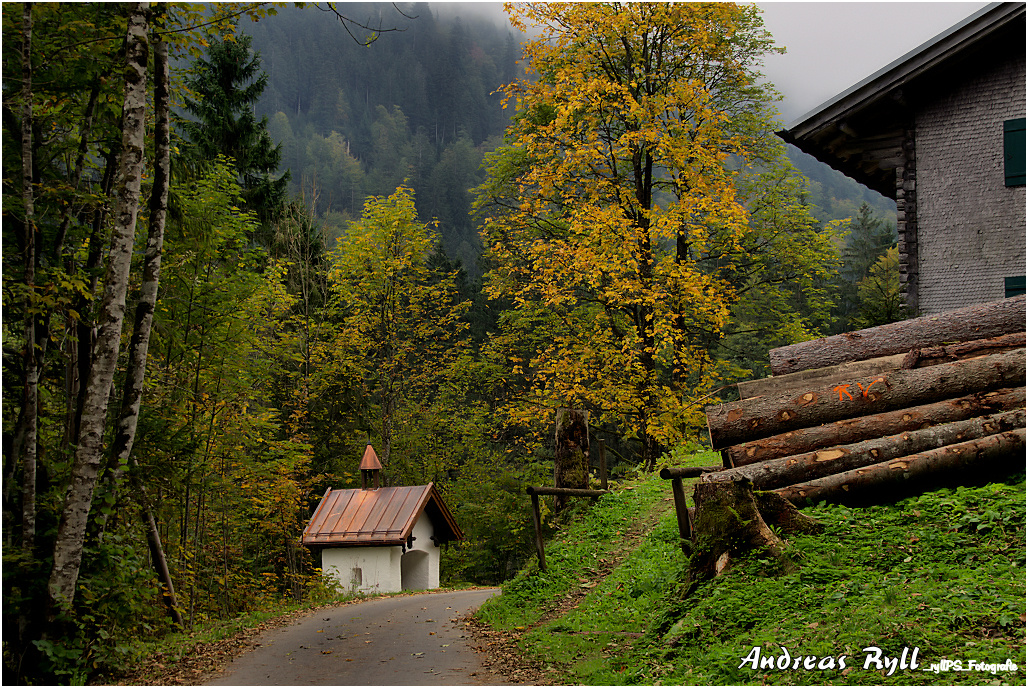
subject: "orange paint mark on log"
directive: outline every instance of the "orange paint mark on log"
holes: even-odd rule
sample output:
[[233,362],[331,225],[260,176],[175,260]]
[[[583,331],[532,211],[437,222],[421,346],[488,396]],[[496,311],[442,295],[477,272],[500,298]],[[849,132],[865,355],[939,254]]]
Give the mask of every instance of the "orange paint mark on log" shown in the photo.
[[820,462],[838,459],[847,453],[841,449],[832,449],[815,452],[815,461]]
[[851,400],[853,399],[852,395],[848,391],[849,385],[838,385],[832,390],[839,394],[839,401],[843,401],[843,394],[845,394],[848,399]]
[[[866,389],[859,382],[855,384],[861,389],[863,398],[868,398],[868,392],[870,391],[871,387],[880,382],[885,382],[885,378],[879,377],[871,382]],[[874,400],[874,398],[871,399]]]

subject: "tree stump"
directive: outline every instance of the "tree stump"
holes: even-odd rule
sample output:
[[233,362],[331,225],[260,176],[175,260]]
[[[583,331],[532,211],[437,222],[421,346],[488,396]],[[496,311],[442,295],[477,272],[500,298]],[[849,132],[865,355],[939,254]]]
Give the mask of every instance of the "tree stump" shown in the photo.
[[[588,411],[563,408],[557,410],[555,441],[554,485],[559,488],[587,489],[589,474],[589,448]],[[555,498],[555,509],[559,514],[568,504],[568,496],[558,494]]]
[[787,500],[773,493],[754,492],[748,479],[741,477],[726,481],[701,481],[695,485],[694,496],[695,511],[693,535],[693,550],[688,571],[689,586],[721,574],[731,566],[733,562],[745,556],[756,556],[774,560],[787,572],[795,570],[797,565],[789,555],[782,539],[772,531],[769,525],[774,525],[784,534],[819,531],[821,527],[818,522],[803,514]]

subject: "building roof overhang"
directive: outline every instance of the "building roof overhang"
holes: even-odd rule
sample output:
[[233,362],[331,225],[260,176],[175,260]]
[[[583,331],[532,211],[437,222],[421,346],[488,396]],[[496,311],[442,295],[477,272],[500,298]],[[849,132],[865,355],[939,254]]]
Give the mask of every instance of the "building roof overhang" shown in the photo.
[[778,134],[781,138],[854,179],[888,197],[895,198],[896,187],[895,170],[905,162],[904,141],[913,124],[914,111],[921,102],[934,96],[962,72],[975,73],[982,60],[994,60],[1001,54],[1025,54],[1025,5],[1021,3],[994,3],[984,8],[798,119]]

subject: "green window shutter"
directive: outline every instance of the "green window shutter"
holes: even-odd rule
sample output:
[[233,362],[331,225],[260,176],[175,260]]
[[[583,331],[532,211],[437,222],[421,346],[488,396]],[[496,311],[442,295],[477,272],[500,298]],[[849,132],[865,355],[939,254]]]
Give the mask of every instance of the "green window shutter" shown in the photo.
[[1026,293],[1026,276],[1019,276],[1017,277],[1009,277],[1005,278],[1005,297],[1009,298],[1013,296],[1021,295]]
[[1004,146],[1005,186],[1022,186],[1026,184],[1026,122],[1025,118],[1006,120],[1004,124]]

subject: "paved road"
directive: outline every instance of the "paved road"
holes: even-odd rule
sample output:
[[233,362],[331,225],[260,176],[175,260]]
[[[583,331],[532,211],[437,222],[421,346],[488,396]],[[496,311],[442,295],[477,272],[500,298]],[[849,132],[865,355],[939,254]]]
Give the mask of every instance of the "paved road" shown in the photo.
[[317,611],[293,625],[267,631],[259,639],[261,646],[233,660],[209,685],[493,685],[505,682],[502,677],[488,672],[483,668],[458,618],[475,609],[500,590],[492,588],[442,593],[431,593],[374,599],[351,605]]

